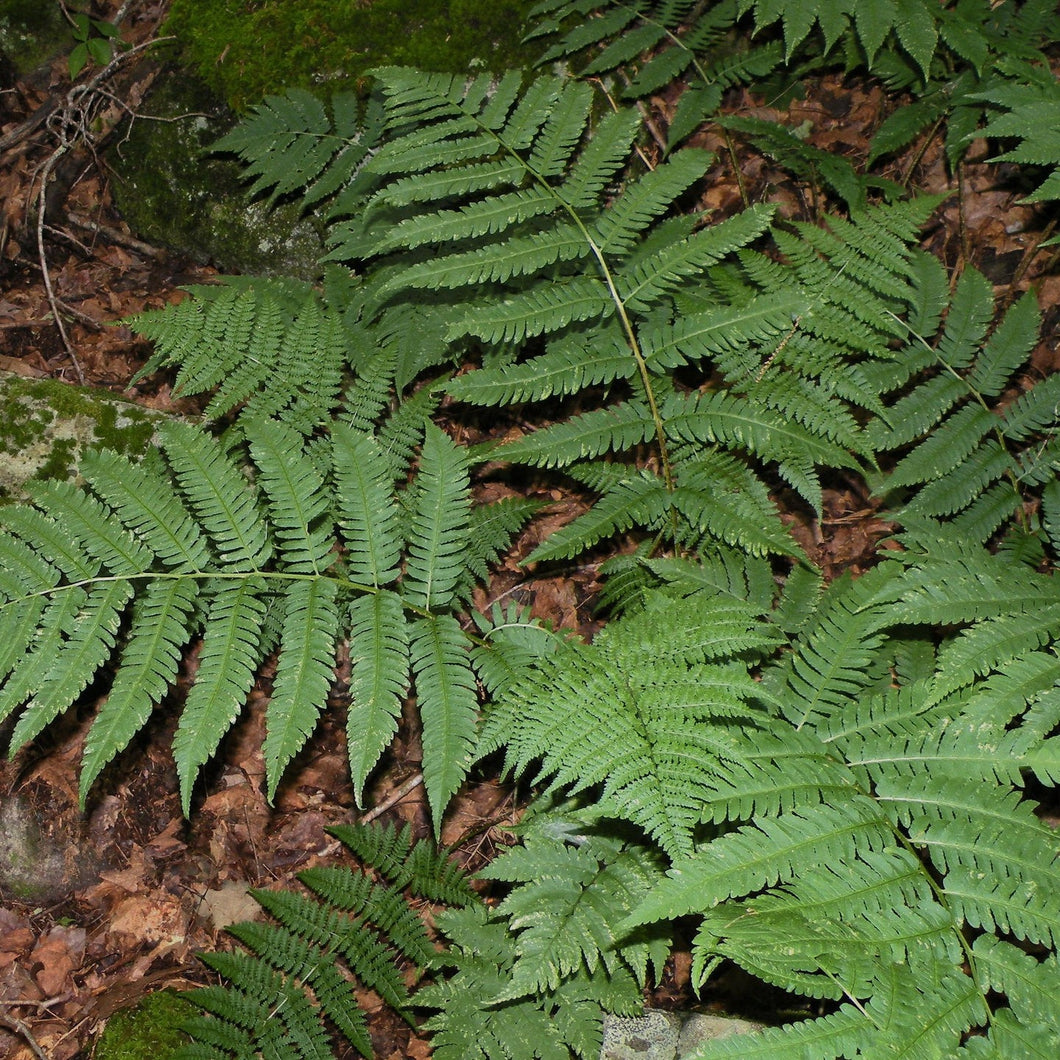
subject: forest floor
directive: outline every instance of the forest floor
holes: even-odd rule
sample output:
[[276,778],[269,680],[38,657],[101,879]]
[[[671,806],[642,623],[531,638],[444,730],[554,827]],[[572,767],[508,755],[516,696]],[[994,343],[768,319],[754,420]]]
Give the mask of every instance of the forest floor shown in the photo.
[[[270,806],[263,793],[262,718],[265,679],[198,788],[191,820],[182,819],[170,746],[182,694],[179,687],[141,737],[99,781],[85,815],[78,810],[76,777],[92,703],[60,720],[29,750],[0,766],[0,830],[38,830],[43,854],[62,866],[49,890],[28,900],[0,892],[0,1057],[68,1059],[91,1055],[91,1044],[112,1013],[163,987],[185,988],[209,979],[195,953],[223,943],[219,926],[254,914],[246,888],[288,884],[304,867],[342,857],[324,828],[358,818],[351,796],[344,742],[344,687],[339,674],[333,705]],[[46,74],[11,86],[0,99],[0,368],[31,376],[47,376],[123,394],[154,408],[195,411],[190,403],[174,401],[168,376],[158,374],[130,390],[125,388],[151,351],[118,319],[180,299],[182,286],[210,281],[216,270],[138,242],[111,206],[110,174],[104,162],[84,150],[65,197],[51,208],[44,234],[45,268],[28,219],[39,176],[57,146],[45,124],[11,137],[70,85],[61,57]],[[955,274],[972,265],[988,275],[1002,304],[1034,285],[1043,309],[1045,339],[1033,357],[1032,370],[1039,377],[1060,367],[1055,337],[1060,323],[1060,279],[1055,248],[1040,249],[1046,217],[1018,201],[1027,191],[1003,165],[985,165],[986,145],[976,144],[958,180],[946,167],[940,137],[928,135],[891,163],[885,175],[919,192],[953,192],[924,233],[924,245]],[[482,603],[515,599],[531,605],[535,615],[590,637],[597,626],[598,569],[605,551],[575,569],[526,570],[518,559],[584,508],[586,499],[551,480],[528,478],[523,486],[548,502],[481,596]],[[806,84],[806,94],[781,115],[750,92],[733,93],[725,105],[730,112],[808,124],[810,143],[859,163],[890,102],[869,82],[831,77]],[[802,546],[829,575],[865,569],[887,527],[874,500],[849,483],[832,482],[825,493],[825,517],[816,521],[782,495],[777,497]],[[707,132],[697,142],[718,152],[701,204],[720,219],[740,208],[742,199],[776,202],[785,217],[813,220],[819,195],[748,148],[731,155],[721,139]],[[442,835],[472,870],[488,861],[519,813],[520,794],[488,773],[475,775],[452,805]],[[410,823],[418,836],[429,832],[425,800],[417,779],[421,754],[414,720],[408,716],[366,796],[384,820]],[[377,1000],[366,997],[376,1055],[388,1059],[429,1056],[429,1047]],[[723,977],[705,1002],[717,1009],[768,1020],[789,1004],[733,977]],[[676,958],[651,1001],[673,1007],[688,1002],[688,959]],[[44,268],[65,314],[68,346],[54,323]],[[672,100],[653,101],[653,122],[663,127]]]

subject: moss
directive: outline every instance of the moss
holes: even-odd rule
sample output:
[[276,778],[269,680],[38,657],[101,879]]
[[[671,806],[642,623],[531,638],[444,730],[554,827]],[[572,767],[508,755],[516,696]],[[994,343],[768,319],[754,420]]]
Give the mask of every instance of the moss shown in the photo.
[[411,65],[426,69],[459,72],[478,69],[496,71],[533,64],[540,49],[520,44],[520,31],[534,0],[348,0],[173,0],[166,29],[181,40],[186,60],[214,90],[226,98],[235,109],[243,109],[284,88],[323,86],[327,91],[358,85],[369,68],[379,65]]
[[[168,76],[162,89],[150,95],[150,112],[166,121],[137,121],[111,161],[119,177],[114,186],[115,204],[139,235],[153,243],[171,246],[198,260],[213,262],[227,272],[294,275],[314,280],[320,273],[321,238],[311,222],[300,220],[295,206],[282,206],[269,213],[262,203],[246,203],[246,186],[240,179],[242,168],[234,161],[207,155],[206,150],[232,123],[235,117],[208,88],[192,76]],[[173,120],[181,115],[196,115],[195,119]]]
[[30,380],[4,373],[0,378],[0,499],[19,497],[23,483],[30,477],[60,479],[73,477],[81,452],[88,446],[107,448],[133,456],[141,456],[150,448],[158,423],[167,417],[110,395],[49,380]]
[[118,1012],[108,1020],[105,1030],[97,1041],[93,1055],[95,1060],[158,1060],[169,1055],[190,1040],[179,1027],[194,1012],[191,1006],[171,991],[160,991],[149,995],[135,1006]]
[[0,0],[0,49],[23,75],[61,52],[71,50],[74,40],[57,3],[43,3],[39,0]]

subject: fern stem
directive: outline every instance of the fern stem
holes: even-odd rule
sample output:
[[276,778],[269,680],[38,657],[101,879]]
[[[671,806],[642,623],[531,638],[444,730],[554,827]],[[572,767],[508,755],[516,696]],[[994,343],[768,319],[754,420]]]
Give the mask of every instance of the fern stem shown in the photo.
[[[967,382],[966,378],[936,355],[936,351],[922,336],[917,333],[904,321],[888,309],[888,314],[908,331],[914,340],[920,343],[935,356],[936,361],[943,369],[964,385],[968,393],[984,411],[993,416],[992,410],[981,394]],[[1015,461],[1008,448],[1003,430],[1000,425],[993,427],[993,433],[1001,448],[1009,458],[1010,466],[1004,471],[1004,477],[1008,480],[1019,503],[1017,507],[1018,517],[1022,529],[1026,532],[1030,532],[1030,525],[1027,513],[1022,502],[1023,498],[1014,467]]]
[[[642,385],[652,418],[659,451],[662,473],[667,492],[672,494],[676,489],[665,433],[665,427],[651,381],[650,371],[639,344],[635,330],[604,254],[593,238],[578,211],[560,195],[543,174],[539,172],[498,134],[487,126],[476,116],[472,116],[483,131],[494,137],[505,153],[522,167],[539,186],[553,197],[583,236],[598,266],[618,315],[628,346],[636,362]],[[677,513],[671,510],[671,518],[675,536],[677,531]]]

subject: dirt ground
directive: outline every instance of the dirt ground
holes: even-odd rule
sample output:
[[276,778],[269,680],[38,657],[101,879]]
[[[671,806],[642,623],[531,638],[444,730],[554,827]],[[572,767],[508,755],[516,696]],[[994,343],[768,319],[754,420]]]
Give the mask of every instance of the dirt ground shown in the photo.
[[[270,807],[263,794],[262,714],[254,700],[268,696],[267,676],[200,785],[191,820],[182,819],[170,747],[181,689],[98,784],[85,816],[77,808],[75,777],[93,703],[55,723],[33,748],[0,765],[0,832],[26,831],[56,868],[46,891],[28,899],[0,892],[0,1056],[60,1060],[87,1055],[110,1014],[161,987],[183,988],[208,980],[194,953],[223,942],[218,925],[253,913],[246,887],[282,885],[307,866],[342,857],[324,827],[357,818],[347,774],[343,729],[345,704],[341,668],[331,708]],[[60,150],[59,132],[39,115],[64,97],[70,86],[62,57],[48,69],[4,89],[0,110],[0,368],[127,393],[151,407],[190,409],[172,398],[169,379],[161,374],[126,392],[129,380],[151,351],[117,319],[179,299],[182,285],[209,282],[216,270],[139,241],[111,206],[111,177],[104,158],[79,145]],[[985,145],[976,145],[959,181],[945,167],[939,137],[920,139],[883,174],[925,192],[953,191],[925,233],[925,245],[955,272],[970,264],[986,273],[1003,303],[1034,284],[1042,305],[1046,337],[1032,359],[1037,376],[1056,370],[1060,293],[1056,248],[1041,249],[1049,211],[1019,205],[1020,189],[1005,166],[983,164]],[[526,487],[550,503],[481,595],[481,601],[519,599],[556,625],[592,634],[602,552],[574,569],[544,574],[520,568],[518,558],[583,509],[585,499],[531,478]],[[826,492],[826,516],[811,523],[794,505],[788,516],[801,543],[828,574],[864,569],[887,526],[858,485],[833,481]],[[807,85],[807,97],[794,103],[787,120],[811,123],[811,143],[859,162],[892,101],[858,79],[829,78]],[[491,775],[476,774],[452,806],[442,837],[471,869],[486,863],[520,809],[512,791]],[[407,717],[369,793],[367,806],[382,808],[381,817],[429,832],[422,788],[412,784],[421,765],[417,726]],[[738,164],[749,199],[775,201],[788,217],[813,217],[815,196],[750,149],[738,150]],[[376,1054],[383,1058],[427,1056],[427,1046],[379,1003],[367,997]],[[708,134],[702,142],[719,152],[702,203],[720,218],[740,208],[740,187],[724,142]],[[781,1000],[754,994],[747,982],[731,976],[707,1000],[748,1016],[775,1013]],[[134,45],[155,33],[164,3],[132,3],[125,30]],[[678,1005],[688,1000],[688,961],[677,957],[653,1003]],[[34,217],[41,176],[61,168],[67,186],[49,202],[39,246]],[[767,118],[779,115],[748,92],[727,99],[730,112]],[[117,89],[129,101],[141,90],[148,70],[132,64]],[[653,119],[663,126],[672,100],[654,102]],[[121,108],[98,115],[100,127],[114,127]]]

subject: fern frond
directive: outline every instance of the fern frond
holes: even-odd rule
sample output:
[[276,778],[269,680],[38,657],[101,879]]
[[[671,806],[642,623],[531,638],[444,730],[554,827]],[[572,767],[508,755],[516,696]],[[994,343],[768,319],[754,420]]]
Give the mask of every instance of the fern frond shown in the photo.
[[[76,613],[68,616],[63,631],[67,634],[64,640],[35,645],[34,655],[50,654],[29,690],[32,694],[11,734],[11,747],[20,747],[40,734],[46,726],[75,702],[114,649],[123,609],[134,593],[128,582],[104,580],[91,587],[85,594],[71,594],[72,599],[80,598]],[[4,706],[3,714],[9,713],[11,707]]]
[[409,687],[408,633],[401,599],[389,591],[362,595],[351,603],[349,612],[350,708],[347,719],[347,748],[356,801],[360,804],[366,779],[396,731],[403,699]]
[[342,913],[330,903],[316,901],[294,891],[274,891],[255,889],[250,894],[284,927],[296,948],[304,940],[326,951],[317,959],[334,960],[333,953],[339,953],[356,976],[383,997],[387,1003],[400,1010],[407,1004],[407,991],[398,970],[393,964],[393,951],[364,927],[360,920]]
[[111,688],[89,730],[83,755],[79,786],[79,798],[85,803],[92,784],[109,761],[128,745],[133,736],[145,725],[155,704],[160,702],[177,677],[182,654],[197,606],[199,583],[191,578],[154,580],[148,584],[132,610],[131,631],[122,653]]
[[337,424],[332,436],[335,487],[339,509],[338,518],[348,550],[347,563],[351,577],[377,587],[387,585],[397,577],[401,546],[397,508],[390,485],[391,468],[377,442],[371,435],[358,432]]
[[330,518],[325,517],[328,506],[323,477],[303,451],[300,435],[274,422],[257,419],[243,425],[258,472],[258,480],[266,499],[270,519],[279,539],[280,557],[289,571],[302,574],[321,574],[335,561],[332,552],[334,532]]
[[470,484],[466,451],[459,449],[440,428],[427,423],[408,523],[408,555],[402,583],[403,594],[410,605],[430,609],[443,607],[450,601],[463,571],[463,563],[470,531]]
[[207,417],[219,417],[246,401],[256,415],[271,415],[282,411],[304,435],[334,408],[341,383],[341,372],[350,357],[347,334],[338,313],[307,285],[290,280],[257,280],[252,286],[230,278],[223,286],[190,288],[192,298],[175,307],[142,313],[125,321],[134,331],[155,343],[156,351],[136,377],[137,381],[162,367],[178,366],[174,392],[190,395],[214,391],[206,411]]
[[626,347],[617,343],[612,347],[605,345],[590,349],[575,340],[568,344],[554,344],[550,351],[522,364],[493,369],[483,369],[459,376],[447,386],[451,397],[477,405],[493,406],[546,400],[554,396],[571,394],[590,386],[596,386],[631,377],[636,370],[636,364]]
[[256,670],[262,660],[262,636],[266,605],[262,597],[265,587],[261,578],[249,578],[218,589],[210,603],[206,616],[206,632],[199,658],[199,670],[187,698],[173,742],[173,751],[180,779],[182,808],[186,816],[190,810],[191,789],[198,772],[216,750],[221,739],[241,711],[251,690]]
[[875,852],[885,850],[892,842],[891,832],[883,812],[865,797],[852,797],[840,808],[823,805],[810,806],[744,826],[717,838],[699,853],[676,861],[665,879],[656,885],[652,894],[639,905],[625,925],[630,928],[703,910],[719,902],[775,885],[825,861],[838,862],[853,859],[855,848]]
[[[680,609],[664,610],[664,598],[654,599],[651,606],[625,619],[622,635],[604,636],[591,648],[567,646],[539,662],[538,673],[508,691],[488,713],[480,739],[480,755],[503,743],[508,746],[508,764],[523,773],[532,761],[541,761],[541,775],[575,792],[600,784],[611,802],[646,831],[671,855],[690,852],[700,801],[706,800],[715,760],[739,760],[748,750],[733,726],[733,717],[754,730],[756,717],[748,702],[756,691],[743,665],[730,659],[765,644],[746,608],[701,594],[682,602]],[[701,666],[694,675],[688,670],[693,663]],[[680,636],[672,625],[679,621]]]
[[603,409],[591,411],[538,430],[521,439],[501,445],[491,452],[496,458],[543,467],[560,467],[581,460],[594,458],[608,452],[619,452],[644,443],[652,437],[653,427],[649,409],[639,402],[630,401]]
[[705,450],[698,446],[688,446],[688,456],[683,450],[676,453],[677,486],[670,498],[684,525],[678,528],[678,540],[690,547],[706,551],[705,544],[719,541],[729,546],[746,550],[752,556],[782,555],[801,556],[800,550],[781,521],[776,506],[761,479],[742,461],[728,453]]
[[368,153],[372,142],[360,120],[360,109],[356,96],[350,93],[336,94],[331,101],[331,116],[318,97],[304,90],[289,89],[282,95],[272,95],[250,110],[250,114],[232,130],[212,145],[213,152],[231,152],[239,155],[244,165],[243,176],[250,184],[248,197],[269,190],[269,204],[296,191],[305,207],[330,196],[349,180]]
[[[797,984],[799,992],[813,997],[863,997],[872,993],[880,964],[909,966],[918,976],[934,974],[957,963],[963,955],[953,929],[953,919],[945,909],[932,901],[932,893],[918,861],[902,849],[877,852],[864,851],[859,859],[839,867],[824,864],[808,870],[781,891],[772,891],[743,902],[725,902],[705,914],[693,945],[696,966],[721,958],[729,958],[767,982]],[[780,937],[801,940],[794,952],[775,945]]]
[[555,991],[562,981],[584,968],[591,974],[601,962],[607,969],[634,957],[631,947],[623,947],[620,957],[618,925],[659,878],[659,866],[646,848],[634,846],[617,850],[602,843],[573,846],[555,838],[532,837],[493,862],[483,873],[488,878],[517,884],[498,908],[498,914],[508,917],[509,929],[516,935],[515,957],[508,986],[495,1000],[502,1002]]
[[[432,1055],[439,1060],[487,1060],[499,1056],[559,1059],[573,1051],[583,1060],[598,1056],[601,1046],[601,1014],[598,996],[602,984],[582,976],[562,984],[554,994],[541,998],[527,997],[497,1005],[496,998],[508,983],[514,956],[514,943],[503,922],[491,915],[484,905],[477,904],[465,910],[448,910],[439,915],[440,926],[453,940],[453,947],[445,954],[444,962],[454,973],[417,991],[415,1005],[438,1010],[423,1026],[431,1033]],[[627,975],[626,1004],[639,1004],[635,980]]]
[[132,576],[145,572],[150,566],[153,557],[151,551],[144,542],[130,533],[116,520],[111,517],[110,509],[91,495],[66,482],[32,482],[26,487],[32,498],[88,555],[99,561],[116,575]]
[[174,422],[160,428],[164,451],[192,511],[205,531],[220,562],[231,571],[260,571],[272,553],[266,525],[257,508],[254,495],[247,481],[226,457],[219,443],[201,431],[187,425]]
[[162,476],[139,464],[133,464],[108,450],[87,452],[80,469],[94,490],[110,507],[130,530],[144,541],[158,559],[176,571],[202,571],[209,563],[208,547],[198,528]]
[[425,839],[412,843],[410,827],[406,824],[401,830],[384,825],[370,827],[356,824],[336,826],[328,830],[363,862],[370,865],[396,888],[406,889],[413,895],[456,907],[466,906],[477,900],[466,873],[454,863],[449,848],[438,848]]
[[999,793],[996,789],[984,798],[981,786],[953,774],[934,781],[922,776],[911,782],[909,776],[880,779],[876,785],[882,804],[892,810],[909,832],[912,842],[924,849],[943,879],[942,885],[953,913],[973,927],[1010,934],[1055,948],[1060,924],[1060,898],[1056,898],[1060,848],[1047,828],[1038,820],[1016,792]]
[[282,975],[248,954],[216,952],[202,955],[206,963],[233,983],[235,989],[205,988],[184,994],[185,999],[245,1033],[252,1043],[252,1049],[268,1055],[286,1056],[300,1060],[325,1060],[332,1055],[329,1041],[323,1027],[319,1011],[314,1007],[298,982]]
[[637,525],[649,527],[659,525],[670,507],[671,499],[661,479],[646,471],[619,482],[610,488],[590,510],[554,532],[527,557],[527,563],[572,557],[592,547],[600,541]]
[[367,875],[355,874],[344,868],[335,866],[316,866],[299,873],[299,880],[312,891],[322,903],[335,909],[355,914],[359,923],[369,924],[385,936],[387,943],[399,950],[403,957],[422,967],[428,964],[437,953],[432,946],[423,922],[397,891],[391,887],[373,883]]
[[[351,1002],[351,985],[338,966],[330,949],[320,949],[290,930],[252,922],[231,925],[227,931],[276,970],[288,977],[287,981],[290,986],[293,980],[312,990],[312,1006],[333,1023],[349,1042],[364,1056],[371,1056],[371,1042],[364,1013]],[[195,1002],[196,997],[194,993],[188,997]]]
[[442,813],[451,796],[458,788],[469,768],[478,710],[478,701],[474,676],[466,650],[467,643],[456,620],[448,615],[433,615],[410,622],[409,643],[411,665],[415,675],[419,710],[423,726],[424,780],[436,832],[440,830]]
[[280,780],[289,763],[315,729],[319,712],[325,702],[334,677],[335,649],[339,626],[336,583],[325,578],[294,582],[285,595],[277,664],[273,690],[266,713],[266,737],[262,748],[265,760],[268,799],[273,800]]

